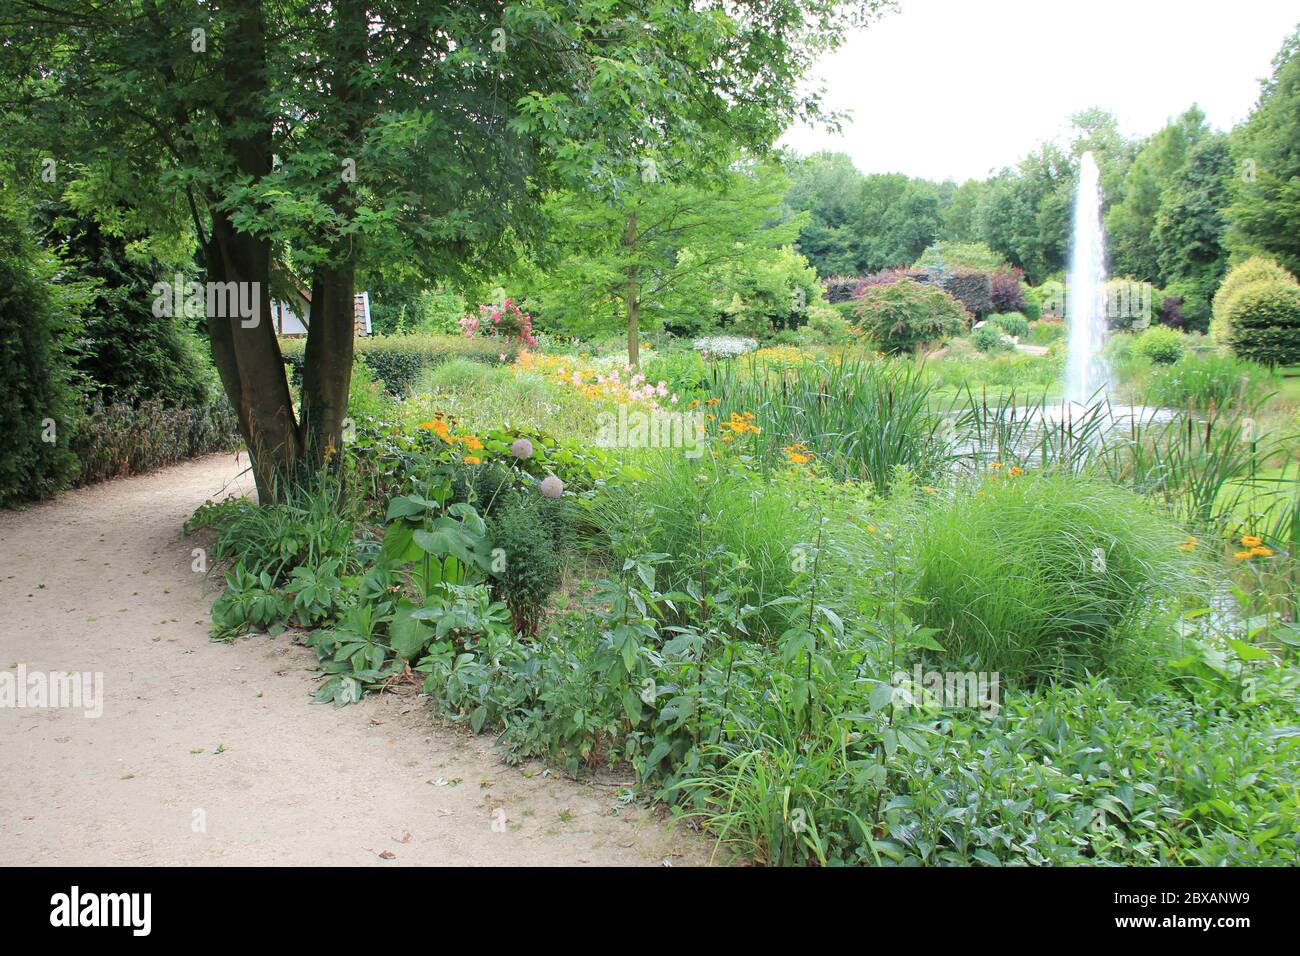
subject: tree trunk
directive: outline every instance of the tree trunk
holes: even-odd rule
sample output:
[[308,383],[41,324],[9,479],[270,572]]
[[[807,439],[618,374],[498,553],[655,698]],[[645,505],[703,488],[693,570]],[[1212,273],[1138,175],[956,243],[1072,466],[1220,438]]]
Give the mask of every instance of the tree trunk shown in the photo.
[[308,465],[314,469],[337,460],[336,455],[341,449],[343,421],[346,415],[354,350],[354,263],[350,258],[338,266],[320,267],[315,271],[312,287],[311,321],[305,352],[300,422],[303,450]]
[[628,362],[635,369],[639,364],[639,272],[636,260],[636,246],[638,237],[636,211],[628,213],[624,244],[628,251],[629,259],[625,294],[628,337]]
[[[301,449],[285,369],[272,322],[270,304],[270,242],[236,229],[226,212],[215,208],[205,258],[208,282],[236,283],[234,297],[219,297],[223,303],[246,302],[252,305],[252,315],[240,316],[236,310],[208,308],[207,323],[215,364],[239,420],[239,427],[248,448],[259,498],[265,502],[282,496],[295,480]],[[237,0],[231,3],[231,31],[223,66],[227,84],[245,95],[232,97],[227,104],[226,127],[241,131],[230,144],[238,170],[256,181],[271,170],[271,128],[261,97],[265,90],[266,50],[265,25],[258,0]]]

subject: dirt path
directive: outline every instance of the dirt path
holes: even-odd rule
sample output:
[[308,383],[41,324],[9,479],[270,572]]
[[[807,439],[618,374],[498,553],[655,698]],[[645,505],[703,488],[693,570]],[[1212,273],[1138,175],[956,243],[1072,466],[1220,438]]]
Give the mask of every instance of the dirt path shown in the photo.
[[708,848],[698,837],[616,799],[617,785],[588,786],[543,773],[543,767],[510,768],[495,757],[488,737],[471,738],[433,724],[423,701],[386,695],[343,709],[311,704],[313,653],[285,637],[247,637],[227,646],[209,642],[207,613],[213,585],[191,569],[193,541],[180,534],[181,523],[204,499],[252,491],[232,456],[215,456],[148,475],[77,490],[21,512],[0,513],[0,670],[103,672],[103,716],[88,719],[80,709],[0,706],[0,864],[148,864],[601,865],[705,862]]

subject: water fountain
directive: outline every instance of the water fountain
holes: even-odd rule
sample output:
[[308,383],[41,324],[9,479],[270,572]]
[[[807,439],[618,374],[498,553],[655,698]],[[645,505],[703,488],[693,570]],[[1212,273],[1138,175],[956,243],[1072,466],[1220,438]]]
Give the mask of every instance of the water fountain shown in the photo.
[[1080,159],[1080,175],[1073,213],[1073,239],[1067,285],[1066,315],[1068,330],[1065,401],[1072,404],[1085,405],[1102,397],[1099,393],[1106,385],[1106,370],[1102,355],[1106,326],[1104,242],[1101,221],[1101,196],[1098,167],[1091,152],[1085,152]]

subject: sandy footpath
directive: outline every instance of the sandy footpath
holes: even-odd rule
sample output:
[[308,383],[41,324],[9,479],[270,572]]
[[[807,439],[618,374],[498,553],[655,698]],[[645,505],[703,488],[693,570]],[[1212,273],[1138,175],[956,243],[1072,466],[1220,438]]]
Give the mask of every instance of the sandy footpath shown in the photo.
[[287,635],[247,637],[225,646],[208,641],[208,613],[215,582],[192,570],[191,549],[202,543],[182,536],[181,523],[204,499],[251,492],[251,479],[228,454],[71,492],[20,512],[0,512],[0,670],[102,672],[104,685],[103,715],[93,719],[74,709],[0,707],[0,865],[220,864],[523,865],[676,865],[707,862],[709,845],[697,836],[617,799],[618,784],[578,784],[534,766],[514,769],[499,761],[489,737],[469,737],[433,723],[422,700],[385,694],[346,708],[312,704],[314,654]]

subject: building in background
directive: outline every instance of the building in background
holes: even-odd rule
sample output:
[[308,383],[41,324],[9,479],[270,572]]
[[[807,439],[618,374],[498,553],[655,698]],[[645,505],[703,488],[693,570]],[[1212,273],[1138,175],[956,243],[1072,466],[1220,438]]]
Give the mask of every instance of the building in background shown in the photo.
[[[298,311],[305,312],[309,318],[310,309],[310,291],[302,291],[300,301],[293,304],[280,300],[272,300],[271,309],[277,335],[284,337],[305,336],[308,330],[309,319],[305,320],[299,316]],[[371,334],[371,316],[368,292],[362,291],[354,295],[354,328],[356,336],[367,336]]]

